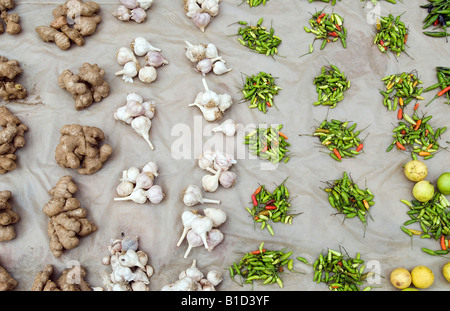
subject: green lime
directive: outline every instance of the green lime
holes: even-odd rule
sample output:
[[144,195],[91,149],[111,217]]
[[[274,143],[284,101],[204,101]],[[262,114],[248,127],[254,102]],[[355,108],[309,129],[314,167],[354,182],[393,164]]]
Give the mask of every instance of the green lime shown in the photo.
[[437,181],[437,188],[440,193],[446,195],[450,195],[450,172],[445,172],[440,175]]

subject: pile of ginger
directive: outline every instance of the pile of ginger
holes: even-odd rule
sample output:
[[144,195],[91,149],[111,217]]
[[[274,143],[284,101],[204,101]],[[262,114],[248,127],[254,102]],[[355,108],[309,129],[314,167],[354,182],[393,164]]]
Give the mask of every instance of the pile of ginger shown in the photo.
[[14,8],[15,4],[14,0],[0,0],[0,17],[6,25],[6,29],[4,25],[0,20],[0,34],[4,33],[5,32],[11,35],[13,35],[17,34],[21,31],[20,18],[18,14],[16,13],[9,14],[8,11]]
[[27,90],[20,84],[15,81],[16,77],[23,72],[20,63],[16,60],[10,60],[6,57],[0,55],[0,98],[6,101],[17,99],[23,99],[27,97]]
[[0,107],[0,127],[4,127],[0,132],[0,174],[4,174],[16,168],[16,163],[17,157],[15,153],[17,149],[23,147],[25,144],[25,140],[24,135],[27,130],[28,132],[28,127],[25,125],[4,106]]
[[79,46],[83,46],[85,42],[84,37],[89,36],[95,33],[97,26],[102,20],[101,16],[97,14],[100,10],[100,5],[93,1],[84,2],[81,0],[67,0],[65,3],[54,8],[52,12],[54,19],[49,26],[39,26],[35,28],[36,31],[40,37],[44,42],[54,42],[59,49],[64,50],[68,50],[71,46],[72,42]]
[[60,257],[65,249],[72,249],[79,245],[79,238],[87,236],[96,231],[97,227],[93,222],[87,219],[87,210],[81,207],[80,201],[74,196],[78,189],[77,185],[73,181],[71,176],[67,175],[60,178],[56,186],[50,189],[49,193],[53,198],[43,206],[43,211],[49,218],[47,230],[50,241],[50,250],[55,257]]

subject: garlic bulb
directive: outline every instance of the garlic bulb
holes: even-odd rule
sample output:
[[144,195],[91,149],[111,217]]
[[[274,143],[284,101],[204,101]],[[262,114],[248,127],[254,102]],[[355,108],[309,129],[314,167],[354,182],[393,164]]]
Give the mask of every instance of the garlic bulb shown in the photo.
[[181,279],[187,276],[191,278],[195,281],[193,282],[199,282],[204,276],[204,275],[197,267],[197,261],[194,259],[190,267],[183,271],[179,274],[179,279]]
[[223,277],[222,275],[219,271],[215,270],[212,270],[207,273],[207,279],[213,286],[217,286],[218,285],[223,281]]
[[126,82],[128,82],[133,83],[133,79],[138,73],[139,68],[137,64],[135,62],[131,61],[132,62],[128,62],[125,64],[123,69],[115,73],[115,75],[122,75],[122,79]]
[[136,184],[135,187],[137,188],[141,188],[145,190],[147,190],[153,186],[153,178],[152,178],[144,172],[142,172],[137,176],[136,180]]
[[208,207],[209,208],[205,208],[203,212],[204,212],[205,216],[211,219],[213,223],[213,227],[217,228],[218,227],[224,223],[227,219],[227,217],[226,213],[222,210],[218,208]]
[[209,218],[204,216],[200,216],[200,217],[193,219],[192,223],[191,224],[191,230],[195,233],[199,235],[201,237],[205,248],[208,249],[207,237],[207,233],[211,230],[213,226],[213,221]]
[[221,0],[203,0],[201,4],[202,11],[206,12],[213,17],[217,16],[219,12],[219,1]]
[[180,246],[187,234],[191,228],[192,220],[200,216],[195,212],[189,211],[184,211],[181,216],[182,222],[184,228],[182,233],[177,243],[177,246]]
[[138,7],[131,10],[131,19],[135,21],[137,23],[141,23],[145,21],[147,16],[145,10],[139,7]]
[[162,55],[161,52],[155,51],[149,51],[145,56],[146,67],[147,66],[151,66],[156,68],[169,63]]
[[150,119],[144,116],[141,116],[134,118],[132,122],[131,123],[132,128],[142,137],[145,139],[145,140],[149,145],[152,150],[154,150],[154,147],[149,138],[149,133],[151,126],[152,123]]
[[220,94],[218,95],[220,99],[219,105],[218,107],[221,112],[223,112],[229,108],[230,108],[233,103],[232,100],[231,96],[228,94]]
[[145,10],[148,10],[151,6],[153,4],[153,0],[137,0],[139,7]]
[[185,252],[184,257],[185,258],[187,258],[193,248],[202,246],[203,245],[203,241],[201,237],[197,234],[195,233],[191,230],[189,230],[187,234],[186,238],[188,242],[188,247]]
[[230,170],[228,169],[234,164],[238,163],[237,162],[230,154],[219,151],[216,151],[214,159],[214,169],[216,170],[220,169],[224,171]]
[[143,102],[144,100],[142,96],[137,93],[133,92],[134,93],[128,93],[126,97],[126,102],[133,101],[135,101],[141,104],[143,104]]
[[212,60],[208,58],[204,58],[197,63],[196,70],[198,71],[204,76],[208,73],[213,69],[213,64]]
[[136,179],[139,174],[140,173],[138,168],[136,167],[131,167],[124,171],[123,170],[121,182],[122,181],[128,181],[134,183],[135,183]]
[[202,181],[202,185],[203,189],[207,192],[213,192],[217,190],[219,185],[219,177],[222,171],[223,170],[219,168],[214,175],[207,175],[203,176]]
[[134,184],[128,181],[123,181],[117,186],[116,191],[119,196],[127,196],[131,194],[134,188]]
[[136,236],[127,236],[123,238],[121,242],[122,249],[121,250],[126,252],[126,251],[130,250],[137,251],[138,249],[138,237]]
[[217,61],[212,64],[212,68],[213,72],[217,75],[221,75],[226,73],[232,70],[228,68],[227,68],[224,62],[219,60],[220,61]]
[[131,124],[131,122],[133,119],[133,118],[127,111],[126,107],[124,106],[120,107],[114,112],[114,118],[127,124]]
[[186,45],[187,45],[186,56],[191,62],[198,62],[206,57],[206,49],[205,45],[201,44],[192,44],[188,41],[185,41]]
[[143,82],[148,84],[151,83],[156,80],[157,76],[157,73],[155,68],[151,66],[143,66],[139,71],[138,76],[139,80]]
[[139,267],[143,269],[144,269],[144,267],[139,261],[138,255],[137,254],[134,250],[130,249],[128,249],[125,253],[125,254],[119,256],[119,261],[122,266],[129,267]]
[[133,9],[137,7],[138,7],[139,4],[138,4],[137,0],[121,0],[119,1],[123,4],[122,5],[129,9]]
[[222,59],[219,56],[217,48],[214,44],[210,43],[208,43],[206,47],[205,56],[207,58],[213,59],[218,58]]
[[207,13],[200,13],[196,12],[198,13],[194,13],[191,18],[194,24],[195,25],[203,32],[204,32],[206,27],[208,26],[211,21],[211,15],[210,15]]
[[208,232],[207,238],[207,242],[208,246],[207,248],[208,252],[212,252],[214,248],[220,244],[223,241],[224,237],[223,233],[218,229],[214,228]]
[[137,56],[143,56],[149,52],[150,51],[156,51],[161,52],[161,49],[155,47],[148,42],[145,38],[141,37],[135,37],[137,38],[133,39],[130,45],[131,48]]
[[131,13],[130,9],[123,5],[120,5],[112,14],[113,16],[122,21],[129,21],[131,18]]
[[135,189],[129,196],[118,198],[114,198],[115,201],[124,201],[131,200],[136,203],[141,204],[143,204],[147,202],[147,194],[145,190],[143,189]]
[[141,104],[144,108],[144,116],[149,117],[147,118],[151,119],[154,117],[156,110],[156,106],[154,102],[152,101],[147,101]]
[[237,177],[235,173],[228,170],[229,171],[222,171],[221,175],[220,173],[219,181],[220,185],[224,187],[225,188],[229,188],[233,187],[236,182]]
[[220,204],[220,201],[211,199],[203,198],[201,190],[199,186],[194,185],[190,185],[184,190],[183,197],[183,201],[186,206],[193,206],[199,204],[209,203],[216,204]]
[[161,202],[164,199],[165,195],[162,190],[161,186],[157,185],[154,185],[148,189],[147,192],[147,197],[151,203],[157,204]]
[[233,136],[235,135],[238,128],[238,127],[237,123],[233,120],[232,119],[228,119],[218,126],[213,128],[212,131],[215,132],[222,132],[227,136]]
[[144,165],[144,168],[143,166],[142,171],[146,173],[150,173],[154,175],[154,176],[158,176],[158,166],[156,162],[151,161]]
[[126,103],[125,107],[127,114],[132,117],[135,117],[143,115],[145,113],[145,109],[138,101],[130,100]]
[[210,168],[214,167],[213,166],[214,156],[214,152],[210,151],[206,151],[201,154],[198,160],[198,164],[200,168],[205,169],[209,167]]

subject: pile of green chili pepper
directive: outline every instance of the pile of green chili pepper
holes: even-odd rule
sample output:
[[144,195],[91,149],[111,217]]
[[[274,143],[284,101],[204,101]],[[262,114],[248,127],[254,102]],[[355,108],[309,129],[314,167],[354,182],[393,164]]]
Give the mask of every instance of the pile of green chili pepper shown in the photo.
[[266,4],[269,0],[244,0],[242,3],[246,2],[249,6],[250,7],[256,7],[260,5],[261,5],[265,6]]
[[423,83],[414,72],[404,72],[400,74],[394,74],[386,76],[381,79],[386,86],[385,90],[379,92],[384,96],[383,103],[386,108],[390,111],[397,111],[397,108],[399,108],[398,115],[398,119],[402,119],[403,115],[403,111],[406,107],[413,99],[420,100],[424,99],[421,95],[424,89],[418,85]]
[[271,26],[269,32],[266,27],[261,26],[264,18],[260,18],[255,26],[248,25],[248,23],[244,21],[237,22],[243,27],[239,27],[237,35],[242,37],[237,39],[242,45],[260,54],[264,54],[267,56],[272,56],[278,53],[278,47],[282,41],[280,37],[274,35],[274,28]]
[[[423,33],[428,36],[435,37],[446,37],[446,40],[448,40],[447,28],[450,24],[450,2],[446,0],[428,0],[430,3],[421,6],[419,7],[427,9],[428,13],[427,17],[423,21],[424,24],[423,29],[426,29],[432,26],[435,27],[434,31],[424,31]],[[435,31],[440,28],[443,29],[440,31]]]
[[[450,203],[446,197],[446,196],[438,192],[436,192],[431,200],[425,202],[421,202],[415,199],[410,202],[406,200],[401,200],[401,202],[408,206],[409,210],[407,213],[411,219],[405,222],[401,227],[402,231],[412,238],[415,235],[419,236],[423,239],[428,238],[433,238],[440,243],[440,249],[434,251],[426,248],[422,248],[423,251],[432,255],[444,255],[449,253],[449,243],[448,236],[450,236],[450,214],[448,208],[450,207]],[[420,230],[405,228],[407,226],[419,223],[420,225]]]
[[[304,29],[307,33],[313,33],[315,36],[314,41],[322,39],[321,50],[323,50],[328,43],[335,42],[340,40],[344,48],[346,48],[346,44],[347,30],[344,26],[344,19],[336,13],[328,14],[322,11],[319,11],[313,14],[309,22],[311,29],[305,26]],[[309,54],[313,52],[313,44],[310,44],[310,50]]]
[[262,242],[257,250],[247,253],[236,263],[229,267],[230,276],[234,280],[235,276],[239,275],[241,278],[241,284],[253,284],[253,281],[257,280],[261,280],[263,285],[277,283],[281,289],[283,285],[280,274],[284,272],[284,267],[291,271],[293,270],[293,259],[289,259],[293,252],[273,251],[264,249],[264,242]]
[[390,51],[394,53],[398,56],[403,52],[405,52],[405,48],[408,37],[409,30],[406,27],[404,23],[400,21],[401,15],[395,17],[390,13],[388,17],[380,17],[377,21],[377,31],[372,44],[376,44],[381,52],[386,53]]
[[291,159],[287,156],[289,151],[287,148],[291,145],[287,142],[288,138],[281,130],[284,125],[279,125],[274,128],[270,126],[263,128],[258,128],[250,132],[244,139],[244,144],[249,145],[249,151],[254,155],[258,156],[263,159],[271,161],[274,164],[278,163],[283,160],[285,163]]
[[360,131],[355,131],[357,124],[355,123],[348,127],[349,123],[348,121],[344,122],[334,119],[330,121],[324,120],[316,130],[313,135],[319,137],[321,144],[327,147],[331,152],[329,153],[331,157],[337,161],[341,161],[343,158],[350,157],[354,157],[360,154],[363,148],[363,144],[360,138],[358,138]]
[[337,180],[328,182],[328,187],[323,190],[328,193],[328,200],[331,206],[336,209],[347,218],[352,218],[357,216],[364,224],[367,224],[367,218],[369,215],[369,207],[375,204],[373,194],[369,188],[363,189],[359,188],[357,184],[350,178],[345,171],[342,178]]
[[438,83],[435,84],[425,89],[425,93],[438,88],[442,89],[436,94],[436,95],[427,105],[427,106],[434,100],[444,95],[445,93],[447,99],[446,103],[450,105],[450,69],[449,67],[445,67],[439,66],[440,67],[436,67],[436,68]]
[[418,159],[418,156],[425,160],[432,158],[441,147],[438,142],[438,140],[442,134],[446,131],[447,127],[445,127],[434,129],[429,123],[432,117],[430,116],[419,118],[416,112],[416,108],[412,118],[403,112],[403,117],[406,122],[400,121],[399,120],[398,125],[393,131],[393,141],[386,151],[388,152],[392,150],[395,145],[400,150],[406,150],[409,146],[412,159]]
[[321,74],[315,77],[313,83],[316,87],[316,91],[318,94],[318,101],[313,104],[316,105],[323,105],[330,106],[330,108],[335,108],[339,102],[344,99],[344,92],[349,89],[351,85],[350,80],[347,79],[344,73],[338,67],[334,65],[330,65],[329,67],[327,66],[322,67]]
[[275,106],[274,99],[274,95],[277,95],[281,87],[275,84],[275,78],[270,74],[263,72],[259,72],[257,75],[247,76],[242,90],[243,95],[245,100],[250,102],[249,108],[258,108],[261,112],[266,113],[268,107],[272,107]]
[[[340,252],[328,248],[328,252],[320,255],[314,263],[313,268],[315,272],[313,280],[318,283],[326,283],[330,291],[361,291],[360,287],[365,279],[373,273],[371,272],[363,273],[365,269],[364,260],[362,260],[358,252],[355,258],[345,255]],[[362,290],[367,291],[371,289],[369,285]]]
[[[309,0],[309,3],[316,2],[314,1],[318,2],[316,1],[327,3],[331,3],[331,5],[335,5],[337,1],[337,0]],[[339,0],[340,1],[342,0]]]
[[269,222],[277,223],[278,222],[286,224],[292,224],[292,221],[295,215],[288,213],[291,209],[291,203],[289,197],[289,192],[285,185],[285,180],[275,188],[273,192],[268,191],[264,185],[260,185],[251,196],[253,208],[246,207],[246,209],[252,217],[255,224],[261,224],[261,229],[266,228],[273,237],[274,231]]

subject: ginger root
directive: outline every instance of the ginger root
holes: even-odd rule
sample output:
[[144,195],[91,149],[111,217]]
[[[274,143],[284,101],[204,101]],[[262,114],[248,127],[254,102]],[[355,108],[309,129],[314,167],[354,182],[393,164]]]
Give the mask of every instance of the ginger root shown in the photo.
[[84,2],[81,0],[67,0],[65,3],[54,8],[52,12],[54,19],[50,24],[50,26],[39,26],[35,28],[36,31],[40,37],[44,42],[53,42],[62,50],[66,50],[70,48],[72,42],[79,46],[83,46],[85,42],[84,37],[92,35],[96,32],[97,26],[102,20],[101,16],[97,14],[100,10],[100,5],[93,1]]
[[[13,35],[17,34],[21,31],[20,18],[18,14],[16,13],[10,14],[9,15],[7,11],[14,8],[15,6],[14,0],[0,0],[0,17],[6,25],[6,33]],[[0,20],[0,34],[4,32],[5,30],[3,23]]]
[[27,90],[20,84],[14,81],[17,76],[23,72],[22,68],[17,60],[10,60],[4,56],[0,56],[0,98],[3,98],[3,100],[7,101],[15,99],[22,99],[26,98],[27,94]]
[[16,237],[16,233],[13,225],[17,223],[20,219],[20,215],[13,211],[11,205],[8,201],[12,195],[11,191],[7,190],[3,190],[5,191],[0,191],[0,242],[12,240]]
[[0,267],[0,291],[10,291],[14,289],[18,284],[17,280],[15,280],[1,265]]
[[87,210],[80,207],[80,201],[72,196],[77,192],[77,186],[73,181],[71,176],[67,175],[60,178],[57,184],[53,188],[49,190],[49,194],[52,195],[52,199],[44,205],[43,212],[50,218],[47,229],[50,240],[50,250],[55,257],[60,257],[65,249],[72,249],[78,246],[80,237],[87,236],[97,230],[97,226],[91,221],[87,220]]
[[61,135],[60,142],[57,146],[55,152],[55,161],[62,167],[67,168],[78,169],[78,173],[84,175],[94,174],[102,168],[104,162],[108,159],[112,152],[112,147],[107,144],[103,144],[100,148],[100,143],[105,140],[105,136],[102,130],[95,127],[83,126],[75,124],[70,125],[65,125],[60,131]]
[[96,64],[93,65],[85,62],[79,69],[79,73],[77,75],[68,69],[63,71],[58,78],[58,83],[61,88],[66,90],[72,95],[75,102],[75,110],[82,110],[90,106],[95,102],[100,102],[101,100],[109,95],[110,89],[109,85],[104,78],[106,72]]
[[74,265],[73,267],[64,269],[61,274],[56,280],[52,280],[51,278],[54,272],[53,266],[49,264],[41,271],[36,275],[34,282],[32,286],[31,291],[92,291],[92,289],[88,282],[85,279],[87,273],[85,268],[81,266]]
[[29,130],[26,125],[22,124],[20,120],[9,111],[6,107],[2,106],[0,109],[0,127],[4,127],[0,132],[0,174],[4,174],[16,168],[16,164],[15,162],[17,158],[15,154],[14,154],[18,148],[24,147],[25,143],[24,133]]

